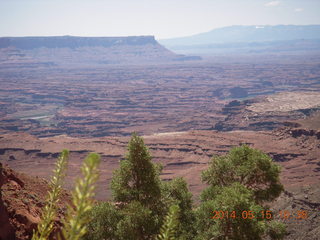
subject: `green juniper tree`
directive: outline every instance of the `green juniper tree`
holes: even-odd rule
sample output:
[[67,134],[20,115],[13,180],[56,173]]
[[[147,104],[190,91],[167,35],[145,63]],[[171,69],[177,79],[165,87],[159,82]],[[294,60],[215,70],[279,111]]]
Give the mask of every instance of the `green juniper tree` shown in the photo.
[[161,200],[161,185],[159,176],[161,168],[151,161],[151,156],[141,137],[134,133],[131,138],[128,145],[128,152],[125,160],[120,161],[120,168],[115,171],[112,181],[111,186],[114,201],[118,203],[118,207],[123,217],[119,222],[117,226],[117,232],[120,239],[148,239],[157,234],[162,223],[163,216],[165,215],[164,210],[164,206]]
[[143,139],[134,133],[128,145],[128,152],[125,160],[120,161],[120,169],[115,170],[111,185],[114,200],[117,202],[128,203],[132,201],[137,201],[146,206],[151,206],[155,207],[155,203],[158,202],[161,196],[160,180],[159,175],[159,167],[154,164],[151,160],[152,158],[147,148],[144,143]]
[[[249,189],[252,190],[255,200],[260,203],[267,201],[270,201],[278,197],[283,190],[283,186],[280,182],[279,177],[281,170],[280,166],[275,164],[269,156],[258,150],[245,145],[240,146],[242,147],[236,147],[230,150],[230,152],[226,156],[214,157],[209,164],[209,168],[202,173],[202,180],[210,186],[204,191],[203,196],[206,197],[206,192],[211,192],[212,188],[229,186],[235,182],[239,182],[240,183]],[[207,197],[211,199],[212,195],[211,193]]]
[[145,239],[154,239],[160,231],[162,225],[166,215],[170,210],[170,206],[175,205],[179,207],[180,213],[177,220],[181,223],[175,228],[174,239],[193,239],[193,235],[195,231],[194,225],[195,217],[192,210],[192,195],[188,190],[186,182],[181,178],[165,182],[161,181],[159,176],[162,169],[160,165],[152,163],[150,154],[141,137],[133,134],[128,145],[128,152],[124,160],[120,161],[120,168],[115,170],[111,184],[114,203],[101,203],[94,207],[90,214],[95,217],[88,226],[89,232],[84,238],[88,240],[109,239],[124,239],[128,240]]
[[253,240],[260,239],[264,233],[265,225],[261,218],[257,218],[260,214],[263,208],[255,202],[252,192],[239,183],[234,183],[228,187],[224,187],[217,189],[215,196],[212,200],[204,201],[200,206],[197,213],[198,227],[199,232],[197,238],[198,239],[224,239],[243,240],[241,239]]
[[[201,203],[197,211],[197,221],[198,239],[231,239],[235,240],[248,239],[261,239],[267,229],[268,219],[263,218],[262,213],[268,209],[262,206],[264,202],[272,200],[279,196],[283,189],[279,179],[280,167],[274,163],[270,157],[258,150],[243,145],[243,146],[233,148],[226,156],[214,157],[209,164],[209,168],[202,173],[202,180],[209,185],[201,194]],[[274,228],[278,227],[282,224],[278,225],[273,225],[273,232],[277,232]],[[221,216],[217,214],[217,210]]]

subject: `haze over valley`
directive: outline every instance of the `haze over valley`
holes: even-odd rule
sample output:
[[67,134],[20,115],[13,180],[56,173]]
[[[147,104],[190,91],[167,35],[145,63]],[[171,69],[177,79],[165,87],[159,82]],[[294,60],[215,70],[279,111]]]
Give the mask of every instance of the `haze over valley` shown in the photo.
[[[265,152],[281,169],[280,180],[286,190],[275,200],[266,204],[274,211],[301,209],[308,211],[311,215],[302,221],[286,221],[288,234],[283,239],[306,239],[315,240],[320,232],[320,27],[320,21],[314,13],[315,3],[311,1],[302,8],[286,1],[272,1],[255,7],[262,16],[255,21],[247,18],[247,11],[234,13],[235,18],[226,20],[225,24],[218,23],[224,19],[213,7],[217,22],[212,20],[212,28],[203,20],[214,15],[202,8],[203,14],[193,16],[194,24],[188,20],[177,28],[174,21],[170,24],[155,11],[151,11],[155,6],[162,14],[166,8],[159,3],[154,6],[146,4],[145,8],[150,10],[147,21],[144,14],[127,16],[133,23],[114,15],[110,9],[101,12],[105,3],[94,1],[95,13],[83,23],[83,31],[78,28],[82,15],[71,14],[77,22],[54,27],[66,14],[62,11],[60,20],[53,24],[52,15],[48,15],[45,27],[40,21],[32,28],[36,34],[26,29],[3,28],[0,39],[0,161],[4,168],[3,179],[0,171],[0,183],[3,195],[0,194],[0,223],[6,222],[18,240],[31,239],[32,232],[40,221],[40,213],[45,201],[44,197],[57,159],[62,149],[70,149],[70,159],[62,196],[66,203],[71,199],[69,193],[80,173],[80,167],[86,155],[94,151],[101,156],[95,201],[112,201],[110,186],[114,171],[126,157],[128,143],[133,132],[143,137],[155,163],[160,163],[163,167],[160,177],[166,183],[177,177],[184,177],[193,196],[194,209],[201,203],[200,196],[206,184],[201,181],[201,172],[207,169],[213,156],[224,156],[234,147],[245,144]],[[269,12],[276,9],[290,11],[283,18],[287,21],[281,21]],[[59,203],[58,223],[64,217],[65,203]],[[137,14],[137,6],[142,4],[140,0],[136,7],[129,3],[133,11],[123,10],[127,14]],[[31,1],[29,5],[48,13],[48,9]],[[192,13],[187,10],[173,11],[180,17]],[[29,11],[24,12],[16,6],[18,16],[25,16]],[[148,25],[152,23],[159,33],[154,35]],[[7,233],[0,225],[0,239]],[[226,9],[225,4],[219,2],[216,7]],[[172,20],[171,12],[167,11],[167,21]],[[6,9],[15,3],[2,3]],[[171,7],[175,10],[178,5],[174,0]],[[119,21],[109,21],[108,14]],[[199,5],[192,5],[196,14]],[[116,27],[124,33],[117,35]],[[305,16],[308,9],[310,19]],[[81,0],[77,9],[84,4]],[[2,15],[8,20],[13,17]],[[24,20],[40,19],[31,17]],[[53,11],[58,11],[48,3]],[[176,35],[170,27],[176,29]]]

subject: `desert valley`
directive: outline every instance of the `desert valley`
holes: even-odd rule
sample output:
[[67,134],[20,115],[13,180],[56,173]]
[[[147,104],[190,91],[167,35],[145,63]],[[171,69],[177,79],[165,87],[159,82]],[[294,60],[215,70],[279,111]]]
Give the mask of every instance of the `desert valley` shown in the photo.
[[[303,209],[311,212],[307,220],[286,222],[290,233],[286,239],[316,239],[320,232],[320,54],[318,42],[298,43],[299,47],[282,52],[271,44],[272,52],[262,51],[247,52],[248,46],[234,53],[204,55],[176,53],[159,44],[152,36],[108,38],[86,38],[65,36],[61,37],[17,38],[0,38],[0,159],[7,170],[7,179],[3,186],[3,201],[7,207],[11,221],[15,223],[18,239],[29,239],[32,230],[39,219],[40,208],[43,204],[47,180],[50,179],[57,158],[62,149],[70,149],[70,163],[64,187],[68,190],[73,188],[75,178],[79,175],[81,162],[88,153],[95,152],[101,154],[100,177],[97,185],[96,200],[110,200],[111,194],[109,186],[113,171],[119,167],[119,162],[124,159],[130,135],[135,131],[144,138],[155,162],[163,164],[162,180],[170,180],[178,176],[186,179],[195,202],[199,202],[199,195],[205,186],[201,181],[201,172],[207,168],[209,160],[215,155],[225,155],[232,147],[246,144],[266,152],[282,169],[280,177],[286,191],[275,201],[270,203],[273,209]],[[39,180],[39,187],[34,187]],[[16,200],[10,200],[14,195]]]

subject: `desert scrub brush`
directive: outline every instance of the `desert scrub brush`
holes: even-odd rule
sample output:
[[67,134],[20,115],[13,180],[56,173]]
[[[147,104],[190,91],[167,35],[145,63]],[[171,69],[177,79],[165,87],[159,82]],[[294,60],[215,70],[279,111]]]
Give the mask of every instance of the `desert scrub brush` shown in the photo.
[[157,240],[174,240],[175,238],[175,232],[179,224],[179,219],[178,221],[179,215],[179,209],[178,205],[172,205],[169,210],[169,212],[165,218],[165,221],[161,228],[160,233],[157,237]]
[[98,166],[100,162],[100,157],[97,153],[92,153],[85,159],[81,169],[84,178],[78,179],[76,184],[75,189],[72,194],[72,200],[73,206],[69,206],[67,215],[64,221],[64,226],[62,230],[62,238],[68,240],[77,240],[81,238],[86,232],[86,224],[90,221],[88,212],[90,211],[93,206],[93,200],[95,187],[95,183],[98,178]]
[[50,181],[50,190],[48,194],[44,208],[41,215],[41,219],[38,225],[36,230],[33,235],[32,240],[45,240],[49,239],[50,233],[52,232],[54,223],[54,219],[57,213],[57,205],[59,201],[59,197],[62,189],[62,186],[66,172],[68,162],[69,154],[69,150],[63,150],[59,157],[54,170],[52,178]]

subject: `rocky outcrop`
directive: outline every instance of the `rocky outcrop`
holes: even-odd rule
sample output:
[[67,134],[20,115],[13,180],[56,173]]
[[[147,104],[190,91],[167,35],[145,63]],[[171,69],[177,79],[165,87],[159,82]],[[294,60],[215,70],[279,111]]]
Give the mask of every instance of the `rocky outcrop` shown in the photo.
[[[225,117],[224,119],[215,124],[214,129],[221,131],[244,130],[253,130],[257,131],[266,130],[273,130],[284,127],[299,128],[292,131],[292,137],[307,136],[316,136],[319,140],[320,133],[315,130],[309,130],[300,128],[301,124],[297,121],[304,119],[309,119],[313,113],[319,110],[318,103],[315,99],[318,99],[319,95],[312,92],[298,92],[290,93],[292,92],[284,93],[285,92],[262,97],[257,97],[240,101],[241,100],[234,100],[229,102],[222,108],[221,112]],[[239,94],[238,97],[243,93],[241,89],[236,87],[235,94]],[[293,102],[289,102],[291,98],[294,98]],[[300,97],[302,100],[299,102]]]
[[[46,196],[49,189],[48,182],[43,179],[31,177],[25,175],[14,171],[6,166],[5,168],[0,164],[1,170],[0,181],[2,197],[0,194],[0,240],[26,240],[31,239],[33,232],[36,228],[40,220],[42,209],[45,203]],[[59,206],[58,216],[55,225],[54,231],[58,231],[61,217],[64,213],[66,203],[70,201],[70,195],[64,191],[61,196],[61,200]]]
[[302,136],[314,136],[318,139],[320,139],[320,131],[309,129],[305,129],[297,128],[299,129],[294,129],[290,130],[290,134],[295,138]]
[[[273,216],[277,219],[285,222],[287,230],[287,235],[284,239],[297,239],[312,240],[319,239],[320,231],[320,219],[318,213],[320,209],[320,205],[319,201],[320,193],[319,187],[316,185],[309,185],[284,191],[271,205],[271,209]],[[280,211],[289,214],[289,219],[285,219],[280,213]],[[298,219],[302,216],[303,218]]]
[[10,223],[8,213],[5,205],[2,198],[2,185],[4,185],[7,181],[7,180],[3,173],[3,168],[1,162],[0,164],[0,208],[0,240],[14,240],[15,238],[14,230],[12,225]]

